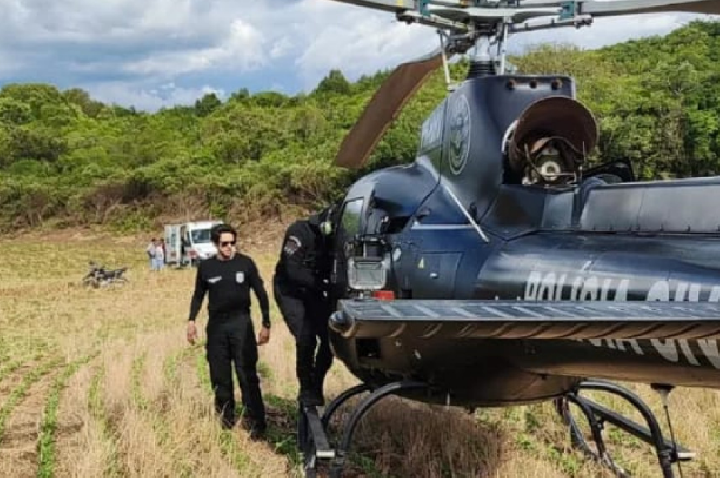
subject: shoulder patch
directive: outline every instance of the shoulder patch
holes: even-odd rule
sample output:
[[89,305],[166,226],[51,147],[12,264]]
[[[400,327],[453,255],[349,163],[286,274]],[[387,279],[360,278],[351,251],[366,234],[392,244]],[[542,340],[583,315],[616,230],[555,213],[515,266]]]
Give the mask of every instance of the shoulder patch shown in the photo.
[[293,255],[296,251],[302,247],[302,244],[298,237],[294,235],[290,235],[283,247],[283,251],[288,255]]

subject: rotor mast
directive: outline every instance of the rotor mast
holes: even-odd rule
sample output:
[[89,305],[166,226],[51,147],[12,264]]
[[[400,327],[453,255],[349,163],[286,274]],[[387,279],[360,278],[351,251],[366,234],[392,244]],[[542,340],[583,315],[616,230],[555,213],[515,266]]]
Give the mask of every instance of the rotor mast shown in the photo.
[[[408,9],[396,9],[397,20],[409,23],[419,23],[437,27],[442,39],[444,31],[450,42],[441,42],[443,52],[449,48],[453,53],[469,53],[470,63],[468,78],[506,73],[506,45],[509,35],[516,32],[568,26],[579,27],[590,24],[592,20],[589,16],[579,15],[574,2],[535,2],[522,0],[402,0],[398,4],[402,3]],[[354,2],[358,0],[345,0]]]

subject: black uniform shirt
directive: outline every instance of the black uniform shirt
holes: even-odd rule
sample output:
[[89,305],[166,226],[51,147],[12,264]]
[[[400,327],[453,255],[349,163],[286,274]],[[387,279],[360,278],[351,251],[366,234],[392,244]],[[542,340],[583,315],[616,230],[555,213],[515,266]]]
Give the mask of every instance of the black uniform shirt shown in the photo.
[[260,304],[262,315],[262,325],[270,327],[269,310],[269,300],[261,277],[253,260],[249,257],[238,252],[231,259],[224,261],[215,257],[202,262],[198,265],[195,288],[191,302],[189,320],[194,321],[201,307],[205,293],[209,290],[209,298],[208,309],[210,316],[221,313],[243,313],[249,315],[251,302],[250,297],[250,289],[253,289]]
[[290,287],[294,292],[299,294],[319,291],[321,287],[321,277],[319,276],[321,239],[318,231],[314,229],[307,220],[298,220],[291,224],[285,234],[280,255],[280,259],[276,265],[276,275],[282,284]]

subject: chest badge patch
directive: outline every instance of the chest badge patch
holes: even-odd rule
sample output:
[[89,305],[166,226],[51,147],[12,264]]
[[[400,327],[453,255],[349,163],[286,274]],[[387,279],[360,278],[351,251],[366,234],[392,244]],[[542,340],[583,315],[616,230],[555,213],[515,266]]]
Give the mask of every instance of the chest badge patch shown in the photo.
[[283,248],[284,252],[288,255],[293,255],[302,245],[301,241],[294,235],[289,237],[285,244]]
[[236,272],[236,276],[235,274],[236,279],[236,283],[243,283],[244,281],[244,272]]

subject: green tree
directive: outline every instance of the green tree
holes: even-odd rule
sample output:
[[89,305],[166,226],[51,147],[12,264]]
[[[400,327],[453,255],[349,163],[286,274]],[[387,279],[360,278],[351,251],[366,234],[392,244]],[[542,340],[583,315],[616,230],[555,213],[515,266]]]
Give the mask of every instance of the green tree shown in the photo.
[[336,69],[333,69],[321,80],[314,92],[316,94],[320,95],[327,94],[346,95],[351,92],[351,86],[341,71]]
[[217,97],[215,93],[209,93],[204,95],[201,99],[196,100],[195,105],[195,111],[197,115],[202,117],[210,114],[222,104],[221,100]]

